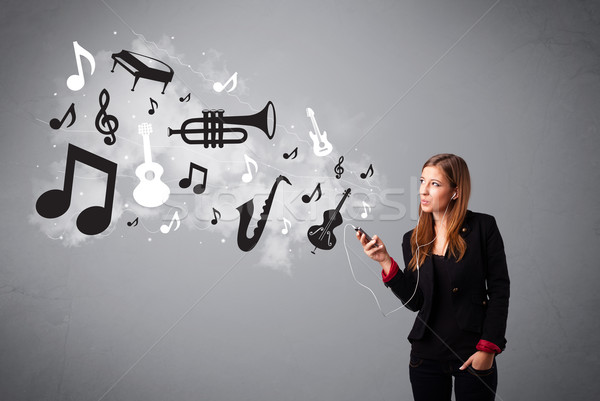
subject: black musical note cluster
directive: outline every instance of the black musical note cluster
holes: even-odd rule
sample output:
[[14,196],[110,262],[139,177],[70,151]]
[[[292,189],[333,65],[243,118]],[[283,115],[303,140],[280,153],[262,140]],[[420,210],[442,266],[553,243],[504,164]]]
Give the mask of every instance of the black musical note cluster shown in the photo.
[[[70,208],[73,189],[75,163],[80,162],[106,174],[107,178],[104,204],[90,207],[80,212],[77,218],[76,225],[80,232],[87,235],[96,235],[105,231],[111,224],[114,195],[118,167],[116,163],[69,143],[67,153],[65,175],[62,189],[52,189],[39,196],[36,203],[36,210],[41,217],[52,219],[61,216]],[[178,136],[188,145],[202,145],[206,148],[222,148],[226,145],[243,143],[248,137],[248,131],[238,126],[254,127],[260,130],[270,139],[274,138],[276,123],[275,106],[269,101],[261,111],[253,115],[243,116],[226,116],[223,109],[201,111],[203,116],[186,119],[178,129],[168,128],[167,137]],[[144,146],[144,162],[137,167],[136,172],[139,182],[132,194],[136,202],[143,207],[153,208],[165,204],[170,194],[170,188],[160,180],[164,170],[160,164],[152,161],[150,138],[152,124],[144,123],[138,127]],[[162,61],[126,50],[111,55],[113,62],[112,73],[118,64],[134,76],[133,92],[140,78],[162,83],[162,95],[174,75],[174,70]],[[280,175],[275,179],[268,197],[264,202],[262,212],[251,236],[247,235],[254,209],[254,197],[236,208],[240,216],[237,239],[238,248],[246,252],[251,251],[257,244],[264,230],[278,186],[282,182],[293,185],[287,177]],[[341,208],[351,191],[349,187],[336,208],[323,212],[323,224],[310,226],[307,236],[316,249],[329,250],[335,246],[336,240],[332,230],[342,223]],[[109,114],[110,94],[103,88],[98,98],[100,108],[96,115],[95,126],[98,132],[105,136],[104,143],[110,146],[116,144],[119,121],[112,109]],[[184,189],[192,187],[194,172],[202,176],[201,183],[194,184],[191,191],[197,195],[203,194],[207,187],[208,169],[190,160],[188,175],[179,180],[179,186]],[[334,147],[327,141],[326,133],[319,130],[312,109],[307,108],[307,114],[314,126],[309,135],[314,142],[313,150],[316,156],[322,157],[330,153]],[[79,90],[85,83],[81,62],[83,55],[95,69],[95,62],[90,52],[74,42],[79,75],[69,78],[74,90]],[[62,118],[52,118],[49,123],[51,129],[58,130],[68,121],[65,129],[74,125],[77,119],[74,102]],[[320,200],[323,194],[321,183],[317,183],[311,194],[304,194],[301,199],[306,204]],[[256,174],[259,165],[253,160],[244,154],[248,171],[241,179],[249,183],[253,177],[250,165],[254,165]],[[344,169],[342,165],[345,156],[340,156],[334,170],[337,179],[341,179]],[[237,72],[229,81],[214,87],[220,93],[229,82],[234,81],[234,85],[227,92],[232,91],[237,83]],[[283,158],[292,162],[298,155],[300,149],[296,146],[291,152],[283,154]],[[163,225],[160,230],[166,234],[175,220],[177,223],[175,230],[179,227],[179,218],[176,211],[169,226]],[[157,112],[159,103],[150,96],[149,116]],[[221,217],[220,211],[213,207],[211,224],[216,225]],[[190,102],[191,92],[179,98],[180,103]],[[127,227],[137,227],[139,220],[137,216],[133,221],[127,222]],[[373,175],[372,163],[366,173],[361,174],[361,178],[366,179],[369,173]],[[287,234],[289,221],[284,220],[285,227],[282,233]],[[232,124],[239,127],[224,127]]]
[[92,206],[82,211],[77,218],[77,227],[83,234],[94,235],[101,233],[110,225],[114,195],[117,169],[117,164],[88,151],[71,144],[69,144],[67,154],[65,176],[63,189],[56,189],[50,190],[42,194],[38,199],[36,203],[36,210],[43,217],[51,219],[61,216],[69,209],[71,203],[75,163],[78,161],[107,174],[107,180],[104,206]]

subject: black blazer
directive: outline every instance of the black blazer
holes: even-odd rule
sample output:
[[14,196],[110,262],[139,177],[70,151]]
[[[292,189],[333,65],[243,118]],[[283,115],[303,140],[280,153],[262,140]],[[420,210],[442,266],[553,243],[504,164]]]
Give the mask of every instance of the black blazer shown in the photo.
[[[494,217],[489,215],[468,211],[460,231],[467,244],[466,254],[451,271],[451,288],[434,289],[433,265],[429,255],[419,270],[420,274],[417,291],[406,307],[413,311],[418,311],[418,316],[408,337],[409,341],[422,338],[426,327],[421,320],[428,322],[431,312],[431,307],[435,291],[450,291],[452,295],[452,304],[458,325],[461,329],[479,333],[482,339],[493,343],[503,350],[506,345],[505,335],[508,311],[510,285],[503,242]],[[386,284],[404,303],[414,294],[417,277],[417,271],[412,272],[406,268],[400,271]],[[407,266],[412,257],[410,242],[412,230],[404,235],[402,244],[405,266]]]

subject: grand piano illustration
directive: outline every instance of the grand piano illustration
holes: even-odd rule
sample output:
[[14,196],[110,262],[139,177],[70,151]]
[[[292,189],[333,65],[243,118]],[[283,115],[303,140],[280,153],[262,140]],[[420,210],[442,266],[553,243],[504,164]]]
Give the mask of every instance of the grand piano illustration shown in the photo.
[[134,76],[134,83],[131,91],[134,91],[136,85],[139,79],[142,78],[164,83],[162,93],[163,95],[168,83],[172,80],[174,73],[173,69],[168,65],[161,61],[141,54],[125,50],[120,51],[122,52],[112,54],[111,57],[114,61],[114,62],[111,72],[114,72],[114,68],[119,64]]

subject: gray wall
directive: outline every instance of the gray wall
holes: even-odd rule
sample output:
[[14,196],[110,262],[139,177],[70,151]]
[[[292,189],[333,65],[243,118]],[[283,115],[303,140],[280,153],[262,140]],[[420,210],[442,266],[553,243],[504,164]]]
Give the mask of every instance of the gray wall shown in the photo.
[[[0,271],[0,399],[11,400],[410,400],[407,335],[415,315],[403,309],[383,318],[371,294],[353,280],[344,245],[358,279],[373,289],[386,312],[400,304],[380,283],[378,266],[365,257],[345,223],[360,225],[382,237],[392,255],[400,258],[400,236],[415,225],[416,181],[421,164],[434,153],[451,152],[463,156],[471,168],[473,187],[470,209],[495,215],[504,238],[512,284],[506,350],[499,358],[498,399],[591,399],[598,391],[598,279],[599,215],[600,5],[593,1],[355,1],[249,2],[69,1],[4,1],[1,16],[0,172],[3,184]],[[35,201],[44,191],[62,186],[68,142],[119,163],[113,218],[108,230],[95,238],[80,234],[74,225],[78,213],[103,197],[102,177],[86,166],[77,166],[73,205],[63,217],[48,220],[36,214]],[[201,108],[224,108],[228,115],[254,114],[270,100],[276,105],[278,128],[273,141],[251,128],[246,144],[216,149],[187,146],[165,131],[200,113]],[[137,123],[152,122],[153,157],[162,164],[173,196],[165,206],[149,211],[136,205],[131,194],[138,182],[134,172],[143,159]],[[294,185],[281,184],[264,235],[252,253],[241,252],[236,244],[237,206],[255,196],[255,217],[278,174],[286,175]],[[125,48],[159,58],[175,68],[175,77],[163,96],[157,83],[142,79],[131,93],[132,77],[120,67],[110,74],[110,55]],[[323,211],[335,207],[346,187],[353,191],[343,210],[344,224],[336,229],[337,247],[311,255],[306,233],[310,225],[321,224]],[[105,87],[112,96],[108,110],[121,120],[115,146],[106,146],[94,127],[99,91]],[[93,77],[85,60],[86,86],[76,93],[66,88],[65,79],[76,71],[72,42],[76,40],[94,55],[97,65]],[[319,158],[312,153],[305,107],[311,107],[335,148],[329,157]],[[190,161],[209,167],[208,192],[197,197],[177,187]],[[46,124],[75,102],[78,120],[71,128],[53,131]],[[225,80],[238,71],[239,85],[231,94],[212,92],[212,82]],[[256,160],[260,170],[250,184],[243,183],[244,153]],[[321,181],[324,198],[307,206],[298,199]],[[166,235],[157,231],[178,210],[182,227]],[[333,168],[342,154],[346,171],[340,181],[334,177]],[[365,181],[357,176],[373,162],[376,175]],[[222,211],[223,221],[211,226],[212,206]],[[148,116],[149,96],[160,102],[156,115]],[[280,156],[297,146],[301,155],[293,161]],[[363,200],[374,208],[366,219],[360,218]],[[281,235],[283,216],[292,222],[289,235]],[[177,99],[192,92],[190,104]],[[137,228],[125,225],[139,216]]]

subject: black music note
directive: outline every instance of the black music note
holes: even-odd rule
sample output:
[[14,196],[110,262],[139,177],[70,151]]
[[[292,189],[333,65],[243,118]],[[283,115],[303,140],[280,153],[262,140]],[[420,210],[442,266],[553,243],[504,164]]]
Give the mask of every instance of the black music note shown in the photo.
[[339,160],[337,165],[335,166],[334,171],[336,174],[336,178],[339,179],[340,179],[344,171],[344,169],[341,165],[344,160],[344,156],[340,156]]
[[155,113],[155,107],[158,108],[158,104],[157,101],[156,101],[150,97],[150,103],[152,108],[148,110],[148,112],[151,116],[152,115]]
[[302,201],[305,203],[309,203],[312,199],[315,193],[318,193],[318,196],[315,202],[319,200],[321,198],[322,194],[320,184],[319,182],[310,196],[306,195],[306,194],[302,196]]
[[194,168],[195,169],[203,173],[203,182],[194,186],[193,191],[196,194],[202,194],[206,188],[206,184],[208,169],[207,169],[192,162],[190,162],[189,175],[186,177],[180,180],[179,185],[182,188],[188,188],[191,184],[191,180]]
[[117,164],[69,143],[67,155],[64,183],[63,189],[56,189],[50,190],[42,194],[38,199],[36,203],[36,210],[41,216],[49,219],[58,217],[62,215],[69,209],[71,202],[72,191],[75,168],[75,162],[78,161],[107,174],[107,178],[105,200],[103,206],[92,206],[80,212],[76,222],[77,227],[82,234],[91,235],[95,235],[101,233],[110,225],[112,212],[117,169]]
[[138,222],[138,217],[136,217],[133,221],[129,222],[127,222],[127,226],[131,227],[132,226],[137,226]]
[[283,156],[286,160],[292,156],[293,155],[292,159],[295,159],[297,156],[298,151],[298,147],[296,147],[292,152],[288,154],[289,153],[284,153]]
[[363,179],[367,178],[369,171],[371,172],[370,176],[374,175],[372,174],[374,173],[372,164],[370,164],[368,169],[365,173],[361,173],[360,176]]
[[110,100],[110,96],[107,90],[103,89],[99,96],[99,103],[101,108],[96,117],[95,124],[97,130],[104,135],[110,136],[104,139],[105,144],[109,145],[113,145],[116,141],[115,133],[119,126],[119,121],[115,116],[107,114],[106,111]]
[[71,120],[69,124],[68,124],[66,128],[69,128],[76,120],[75,106],[73,102],[62,119],[63,120],[59,120],[56,118],[52,118],[54,119],[50,120],[49,124],[52,129],[57,130],[61,127],[64,122],[69,115],[71,116]]
[[214,225],[216,225],[218,221],[216,216],[218,213],[220,219],[221,217],[221,213],[217,210],[214,207],[213,209],[214,218],[215,219],[211,220],[211,224]]
[[187,93],[189,94],[184,98],[185,97],[180,97],[179,100],[181,102],[189,102],[191,98],[191,93]]

